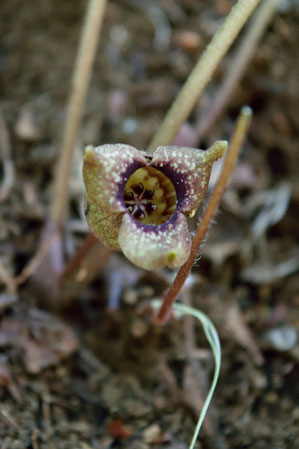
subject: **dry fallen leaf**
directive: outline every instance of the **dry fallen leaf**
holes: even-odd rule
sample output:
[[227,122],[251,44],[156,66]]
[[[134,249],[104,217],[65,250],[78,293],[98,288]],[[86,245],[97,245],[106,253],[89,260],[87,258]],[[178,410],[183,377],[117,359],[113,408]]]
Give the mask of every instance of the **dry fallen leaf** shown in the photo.
[[38,309],[31,309],[28,314],[23,311],[17,315],[4,319],[0,324],[0,346],[15,346],[22,350],[23,361],[28,372],[33,373],[38,373],[43,369],[56,364],[73,353],[78,347],[78,340],[71,328],[60,320],[49,313]]

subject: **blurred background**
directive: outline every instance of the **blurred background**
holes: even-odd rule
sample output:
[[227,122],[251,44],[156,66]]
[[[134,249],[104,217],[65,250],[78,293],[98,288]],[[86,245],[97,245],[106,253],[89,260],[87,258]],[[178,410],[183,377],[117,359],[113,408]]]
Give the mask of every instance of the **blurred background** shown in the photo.
[[[13,280],[32,259],[38,250],[49,215],[58,150],[61,141],[74,64],[86,5],[85,1],[31,0],[1,0],[0,5],[0,398],[0,448],[95,449],[124,448],[137,449],[162,448],[186,449],[213,373],[213,359],[201,330],[191,321],[172,321],[162,328],[153,325],[147,311],[152,298],[160,296],[173,278],[173,273],[167,270],[156,273],[145,272],[133,266],[120,254],[108,252],[100,243],[67,280],[50,276],[54,266],[31,270],[39,280],[25,279],[17,289]],[[246,103],[253,108],[253,118],[249,133],[213,226],[180,299],[206,312],[217,326],[223,349],[221,377],[197,447],[221,449],[292,449],[299,445],[298,333],[299,277],[298,214],[299,210],[298,143],[299,4],[296,0],[278,1],[277,10],[255,48],[244,75],[231,92],[224,112],[203,132],[200,124],[215,107],[218,93],[227,74],[234,72],[233,56],[237,50],[238,40],[223,60],[177,139],[177,143],[205,149],[218,139],[229,140],[240,108]],[[69,206],[62,239],[64,260],[70,260],[87,237],[88,230],[83,211],[84,193],[81,172],[84,145],[123,142],[144,150],[197,60],[235,2],[228,0],[110,0],[107,4],[84,114],[78,135],[71,172]]]

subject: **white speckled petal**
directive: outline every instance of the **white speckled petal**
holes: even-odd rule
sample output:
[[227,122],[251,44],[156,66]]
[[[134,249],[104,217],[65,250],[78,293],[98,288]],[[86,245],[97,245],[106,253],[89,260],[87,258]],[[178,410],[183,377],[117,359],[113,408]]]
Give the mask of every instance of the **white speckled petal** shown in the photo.
[[144,225],[137,221],[129,214],[124,215],[120,228],[118,240],[120,247],[127,258],[136,265],[144,269],[150,270],[154,270],[162,268],[166,266],[170,268],[179,268],[187,259],[190,253],[191,245],[191,240],[185,216],[181,213],[175,213],[168,222],[158,226]]
[[98,205],[102,210],[113,212],[125,212],[126,209],[123,203],[123,189],[128,178],[134,171],[143,166],[147,165],[147,160],[142,152],[128,145],[120,144],[106,144],[98,147],[88,146],[85,151],[83,170],[83,177],[86,189],[87,199],[93,203]]
[[223,155],[227,147],[227,142],[223,141],[218,141],[211,147],[205,151],[199,149],[171,146],[159,147],[155,152],[150,165],[159,169],[170,178],[176,190],[178,199],[178,209],[182,211],[191,213],[197,209],[206,192],[211,172],[212,164]]

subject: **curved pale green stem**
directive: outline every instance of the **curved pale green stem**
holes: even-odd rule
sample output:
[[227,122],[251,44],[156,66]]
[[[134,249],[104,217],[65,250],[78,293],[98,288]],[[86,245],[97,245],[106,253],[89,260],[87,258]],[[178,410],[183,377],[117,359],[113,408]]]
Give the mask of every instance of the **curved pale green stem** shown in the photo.
[[[200,431],[215,389],[216,385],[218,381],[221,364],[221,346],[216,328],[209,318],[202,312],[186,305],[176,303],[171,307],[177,317],[192,316],[201,322],[205,335],[211,347],[215,362],[215,366],[213,378],[209,392],[205,401],[196,426],[189,449],[194,449],[194,447]],[[160,300],[155,300],[151,303],[154,309],[159,309],[162,303]]]
[[180,128],[190,114],[202,91],[209,81],[219,63],[228,50],[245,23],[260,1],[261,0],[239,0],[233,8],[221,27],[214,36],[204,53],[202,54],[179,94],[152,140],[147,151],[154,152],[157,147],[171,145]]

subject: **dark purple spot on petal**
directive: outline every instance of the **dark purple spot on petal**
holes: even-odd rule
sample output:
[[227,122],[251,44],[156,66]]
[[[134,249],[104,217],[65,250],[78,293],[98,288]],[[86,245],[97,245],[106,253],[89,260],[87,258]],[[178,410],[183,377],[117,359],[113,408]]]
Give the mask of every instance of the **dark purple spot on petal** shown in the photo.
[[143,198],[148,200],[153,198],[155,192],[153,191],[155,190],[150,190],[146,189],[144,193]]
[[132,186],[133,191],[138,195],[139,195],[144,191],[144,187],[142,183],[138,183],[138,184]]
[[134,197],[133,192],[129,190],[126,190],[124,193],[124,200],[127,201],[132,200]]
[[147,161],[150,162],[152,161],[153,156],[152,154],[148,152],[144,152],[144,155]]
[[135,213],[133,215],[134,218],[138,220],[141,220],[145,218],[145,214],[144,213],[141,209],[137,209]]
[[158,208],[157,207],[154,203],[149,202],[151,203],[148,203],[145,207],[145,209],[148,215],[149,215]]

